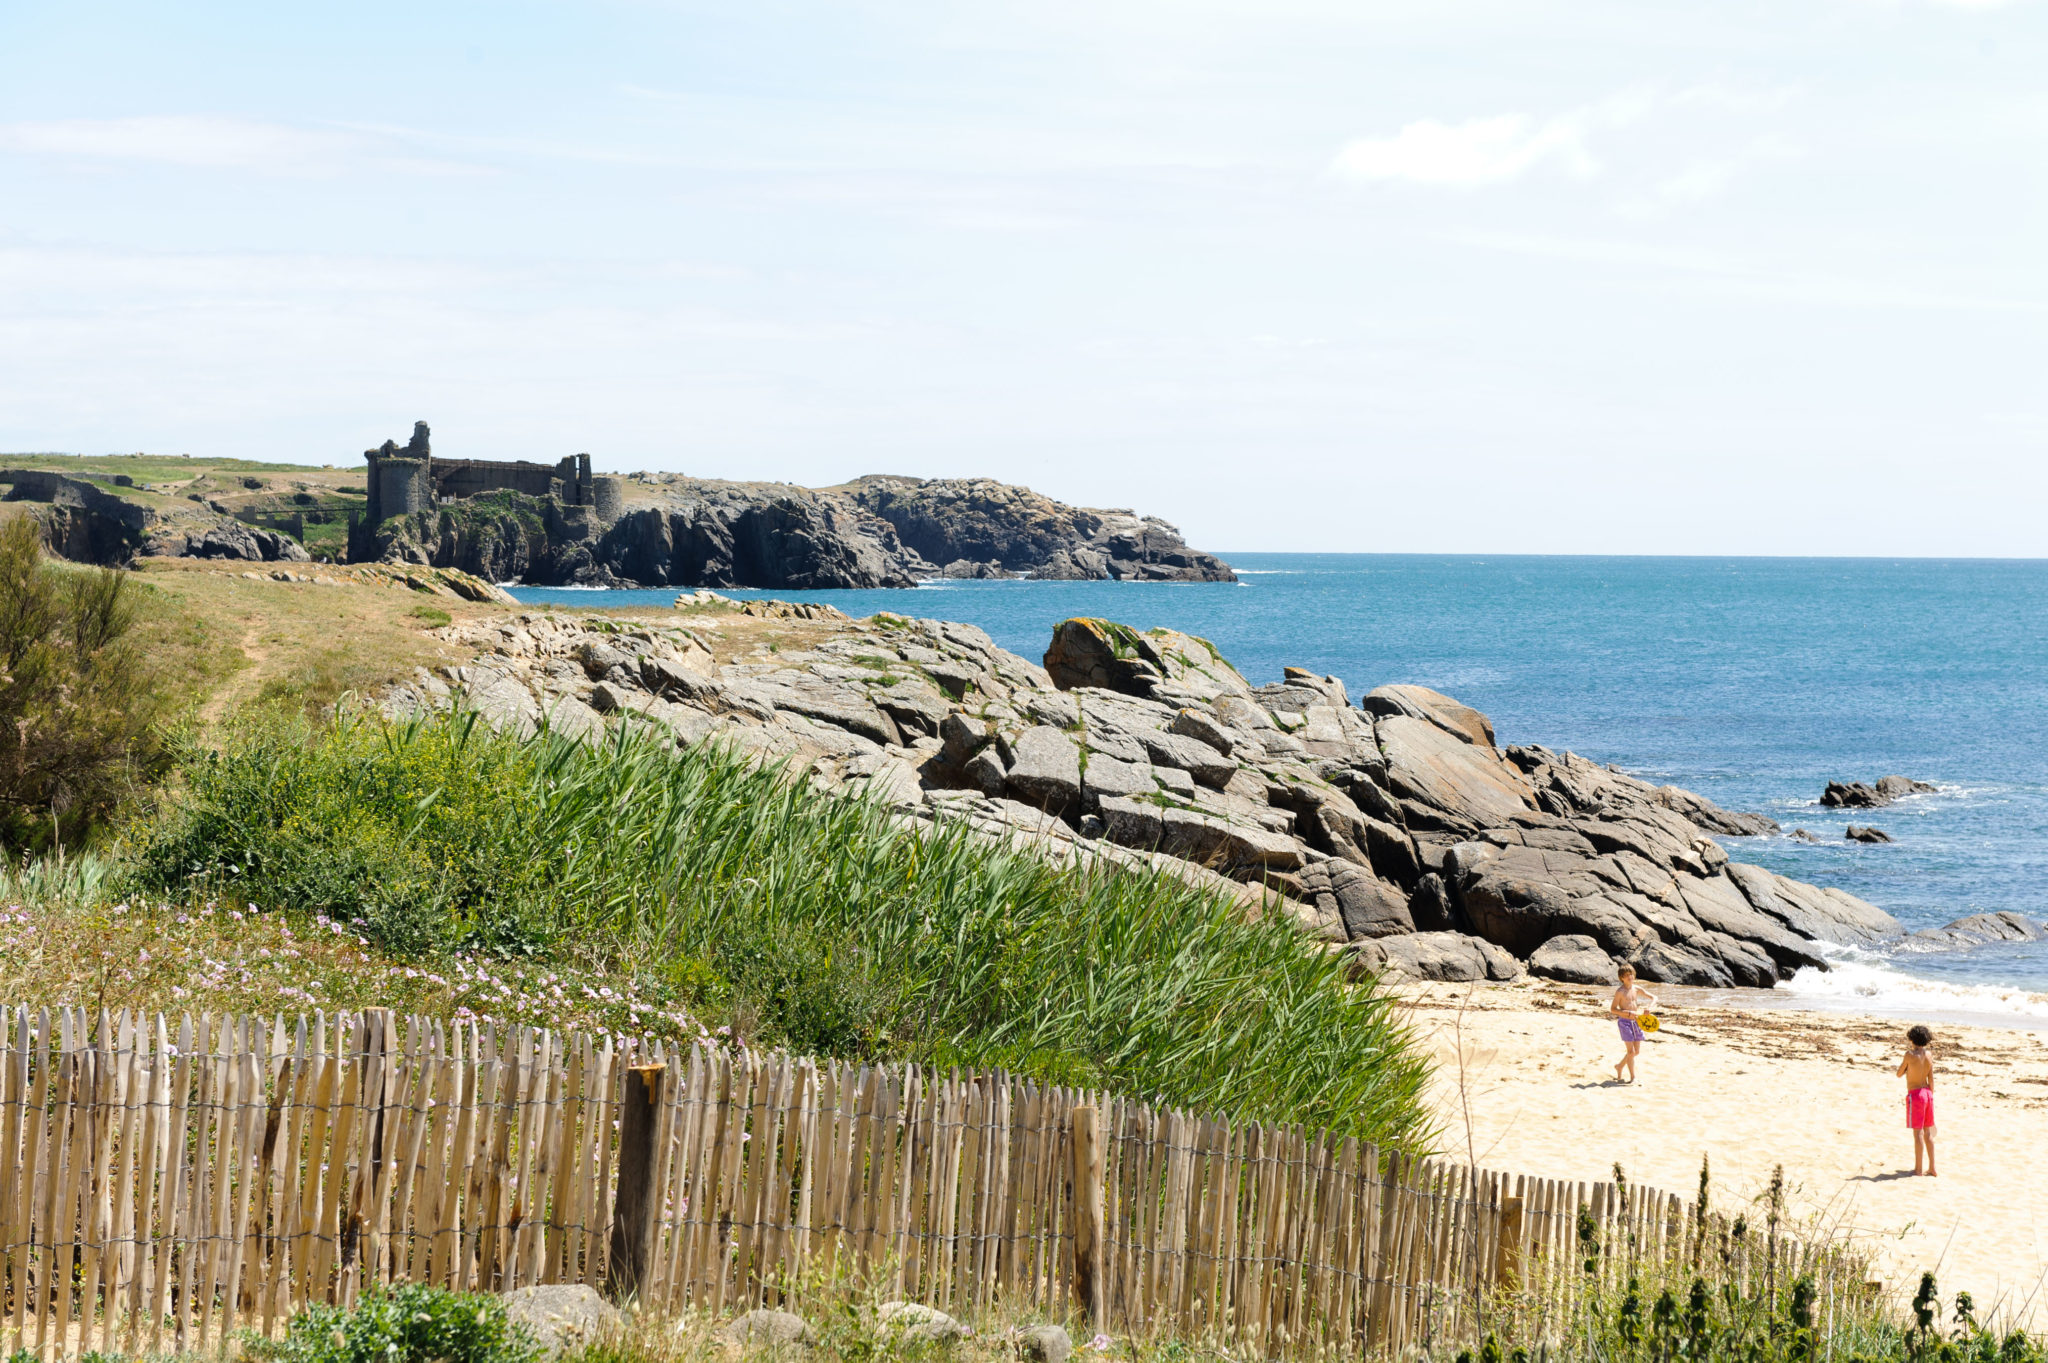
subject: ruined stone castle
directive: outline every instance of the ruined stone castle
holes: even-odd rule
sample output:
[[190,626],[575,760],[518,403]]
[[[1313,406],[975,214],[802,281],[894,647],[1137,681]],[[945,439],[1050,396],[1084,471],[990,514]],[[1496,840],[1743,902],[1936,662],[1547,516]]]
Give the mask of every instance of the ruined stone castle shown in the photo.
[[600,525],[616,520],[622,508],[622,479],[609,475],[593,475],[588,453],[565,457],[553,465],[519,461],[453,460],[431,456],[429,426],[417,421],[410,441],[401,448],[394,440],[364,454],[368,464],[366,525],[373,528],[389,517],[427,510],[447,502],[465,500],[491,491],[506,490],[541,498],[553,498],[558,505],[590,507]]

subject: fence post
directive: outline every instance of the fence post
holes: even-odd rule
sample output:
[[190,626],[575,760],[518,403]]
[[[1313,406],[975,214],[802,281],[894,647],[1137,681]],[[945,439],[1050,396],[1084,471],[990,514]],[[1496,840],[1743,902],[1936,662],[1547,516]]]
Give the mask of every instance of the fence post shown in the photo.
[[625,1075],[620,1122],[617,1183],[606,1277],[607,1296],[621,1302],[636,1296],[645,1284],[655,1247],[660,1220],[661,1198],[655,1183],[658,1160],[655,1145],[666,1070],[665,1064],[632,1066]]
[[1084,1313],[1092,1329],[1105,1330],[1103,1263],[1103,1242],[1104,1162],[1096,1108],[1082,1105],[1071,1110],[1074,1263],[1073,1268],[1073,1295],[1076,1306]]
[[1505,1197],[1501,1199],[1493,1279],[1498,1287],[1511,1291],[1520,1289],[1522,1279],[1524,1200],[1520,1197]]

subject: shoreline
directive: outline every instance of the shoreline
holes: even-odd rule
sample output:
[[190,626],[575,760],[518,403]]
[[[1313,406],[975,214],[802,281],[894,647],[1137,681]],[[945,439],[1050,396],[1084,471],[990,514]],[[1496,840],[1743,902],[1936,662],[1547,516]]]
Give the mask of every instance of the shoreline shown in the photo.
[[[1885,980],[1889,992],[1812,992],[1788,981],[1773,989],[1715,988],[1663,985],[1650,986],[1665,1002],[1687,1009],[1713,1009],[1743,1012],[1788,1012],[1876,1022],[1923,1022],[1932,1025],[2030,1033],[2048,1033],[2048,997],[2015,987],[1980,984],[1959,984],[1900,971]],[[2007,1008],[1971,1007],[1970,1003],[1990,1003],[1996,995],[2025,1001]],[[1559,986],[1564,988],[1599,989],[1593,986]]]
[[1924,1269],[1936,1270],[1944,1293],[1968,1289],[1980,1303],[1998,1303],[2007,1325],[2024,1309],[2037,1324],[2048,1316],[2048,1181],[2032,1177],[2030,1153],[2048,1147],[2048,1031],[2034,1027],[1936,1023],[1938,1178],[1914,1178],[1901,1081],[1893,1077],[1906,1023],[1897,1018],[1791,1004],[1762,992],[1653,987],[1665,1027],[1645,1044],[1635,1086],[1611,1081],[1621,1043],[1604,1014],[1608,988],[1525,980],[1512,984],[1399,984],[1394,987],[1421,1047],[1439,1062],[1429,1095],[1446,1155],[1493,1170],[1592,1181],[1611,1179],[1618,1162],[1632,1181],[1692,1199],[1704,1157],[1711,1162],[1713,1206],[1741,1211],[1783,1164],[1795,1219],[1847,1230],[1872,1254],[1874,1272],[1892,1292],[1910,1293]]

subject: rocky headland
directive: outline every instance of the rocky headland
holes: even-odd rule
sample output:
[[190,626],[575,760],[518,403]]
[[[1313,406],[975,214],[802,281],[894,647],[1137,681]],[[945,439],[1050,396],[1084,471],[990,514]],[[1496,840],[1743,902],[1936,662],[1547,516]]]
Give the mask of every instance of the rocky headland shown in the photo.
[[735,587],[786,589],[909,587],[938,576],[1229,582],[1236,576],[1222,559],[1189,548],[1173,525],[1131,511],[1072,507],[1032,491],[986,479],[923,480],[875,475],[835,488],[811,489],[780,483],[720,481],[642,472],[620,479],[620,510],[609,521],[547,496],[500,492],[385,519],[364,548],[366,558],[461,569],[489,580],[539,585]]
[[586,453],[550,464],[444,458],[433,453],[429,427],[421,421],[405,444],[389,441],[349,469],[142,456],[0,456],[0,498],[39,517],[51,551],[70,559],[114,565],[160,556],[294,563],[317,559],[457,570],[490,582],[561,586],[813,589],[909,587],[935,577],[1234,582],[1228,563],[1188,546],[1174,525],[1130,510],[1070,506],[1025,488],[979,478],[929,480],[877,475],[818,490],[785,483],[711,480],[670,473],[599,474]]
[[875,798],[907,821],[952,821],[1068,859],[1151,865],[1291,916],[1308,935],[1371,970],[1390,968],[1431,979],[1512,979],[1526,972],[1600,983],[1624,960],[1653,982],[1767,988],[1799,966],[1826,967],[1823,944],[1876,944],[1900,935],[1900,923],[1870,903],[1732,860],[1717,838],[1773,833],[1776,824],[1542,745],[1500,745],[1486,716],[1426,687],[1386,685],[1353,702],[1341,681],[1297,669],[1255,686],[1202,639],[1079,618],[1058,624],[1040,664],[1002,650],[976,627],[883,614],[852,621],[825,607],[731,602],[697,592],[677,612],[640,620],[533,611],[450,626],[442,637],[476,654],[471,662],[418,677],[383,698],[392,714],[468,704],[499,725],[594,736],[617,724],[645,725],[680,746],[717,741],[784,763],[820,787]]

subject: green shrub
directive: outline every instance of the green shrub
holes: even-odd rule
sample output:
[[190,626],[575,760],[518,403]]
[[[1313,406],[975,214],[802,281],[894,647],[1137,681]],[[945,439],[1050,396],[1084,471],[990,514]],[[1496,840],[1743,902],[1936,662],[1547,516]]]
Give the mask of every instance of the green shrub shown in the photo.
[[326,730],[281,720],[236,730],[221,750],[185,754],[186,794],[139,843],[144,889],[200,891],[342,920],[394,952],[429,955],[460,947],[539,952],[618,974],[638,996],[730,1020],[747,1040],[851,1058],[997,1067],[1268,1120],[1300,1121],[1377,1140],[1417,1141],[1425,1135],[1420,1095],[1426,1071],[1386,994],[1345,980],[1342,967],[1279,920],[1251,921],[1231,898],[1160,874],[1109,867],[1061,868],[1031,853],[995,847],[957,827],[909,832],[871,803],[828,796],[713,745],[683,753],[626,730],[598,749],[546,734],[521,742],[460,716],[397,725],[346,716]]
[[107,569],[62,568],[44,561],[38,524],[25,515],[0,524],[0,841],[15,852],[76,845],[101,826],[124,800],[163,772],[166,754],[156,728],[163,704],[153,689],[141,655],[129,638],[135,618],[126,574]]
[[421,605],[413,608],[408,614],[419,620],[428,628],[439,628],[450,625],[452,618],[448,611],[433,606]]
[[418,1284],[406,1284],[367,1293],[350,1310],[315,1304],[294,1315],[283,1338],[268,1341],[251,1334],[246,1341],[247,1351],[260,1359],[286,1363],[537,1363],[543,1353],[526,1329],[508,1321],[502,1301],[496,1297],[454,1292]]

